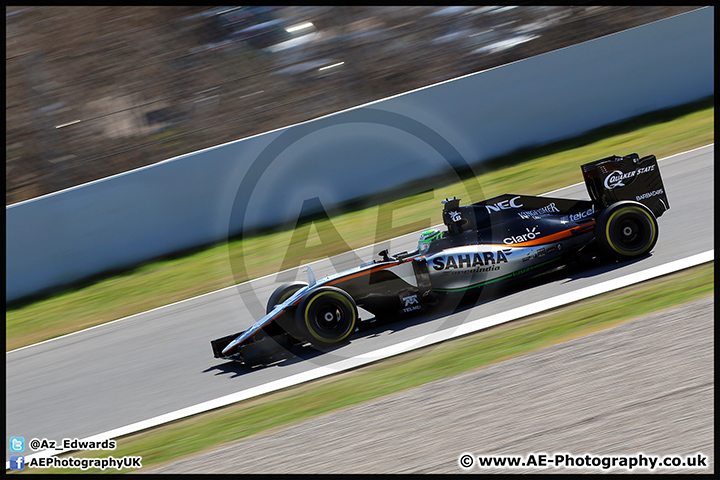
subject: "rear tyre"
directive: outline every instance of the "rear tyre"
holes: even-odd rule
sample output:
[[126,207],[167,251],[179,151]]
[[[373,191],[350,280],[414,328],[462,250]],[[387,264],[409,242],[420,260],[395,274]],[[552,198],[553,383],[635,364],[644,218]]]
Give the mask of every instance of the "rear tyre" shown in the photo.
[[595,233],[599,248],[603,253],[616,259],[625,260],[640,257],[650,252],[654,247],[658,238],[658,226],[656,218],[652,211],[643,204],[633,201],[620,201],[609,206],[599,215],[595,228]]
[[301,302],[296,311],[296,328],[301,335],[314,346],[321,349],[333,347],[346,342],[351,333],[356,329],[358,318],[357,306],[351,296],[341,289],[333,287],[321,287],[306,296]]

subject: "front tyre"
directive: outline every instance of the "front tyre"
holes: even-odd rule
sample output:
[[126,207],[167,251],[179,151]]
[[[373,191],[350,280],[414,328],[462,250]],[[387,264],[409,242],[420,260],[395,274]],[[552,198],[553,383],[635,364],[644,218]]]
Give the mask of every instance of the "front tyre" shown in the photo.
[[656,218],[652,211],[643,204],[633,201],[620,201],[609,206],[599,215],[595,228],[596,239],[599,247],[602,252],[616,259],[625,260],[640,257],[650,252],[656,244],[658,237],[658,226]]
[[[271,323],[263,328],[268,335],[278,335],[285,332],[296,338],[300,336],[295,328],[294,314],[291,310],[282,314]],[[299,290],[309,284],[298,281],[280,285],[272,294],[269,299],[266,306],[266,314],[273,310],[275,306],[282,303]]]
[[357,307],[351,296],[341,289],[327,286],[319,288],[306,296],[301,302],[296,311],[296,328],[304,338],[317,348],[330,348],[345,342],[350,335],[356,328],[358,317]]
[[306,282],[301,282],[297,282],[285,283],[278,287],[269,298],[266,308],[266,314],[273,310],[275,306],[282,303],[300,289],[308,285]]

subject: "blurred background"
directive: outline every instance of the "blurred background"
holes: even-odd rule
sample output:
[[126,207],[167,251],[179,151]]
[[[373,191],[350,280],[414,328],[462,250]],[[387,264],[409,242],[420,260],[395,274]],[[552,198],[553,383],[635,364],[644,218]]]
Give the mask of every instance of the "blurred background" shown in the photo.
[[324,7],[111,7],[6,7],[6,205],[162,161],[186,153],[261,133],[467,74],[476,72],[693,10],[699,7],[588,6]]

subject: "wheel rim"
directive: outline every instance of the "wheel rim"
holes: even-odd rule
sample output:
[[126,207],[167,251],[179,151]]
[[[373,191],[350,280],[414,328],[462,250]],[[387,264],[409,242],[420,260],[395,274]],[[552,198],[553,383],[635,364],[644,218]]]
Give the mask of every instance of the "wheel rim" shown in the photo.
[[334,346],[344,341],[354,330],[358,316],[354,303],[351,297],[341,290],[330,287],[325,287],[312,293],[302,301],[296,313],[296,324],[303,337],[312,344],[322,348]]
[[641,250],[647,246],[649,229],[647,225],[643,222],[641,217],[633,214],[627,214],[618,220],[618,224],[617,229],[612,229],[616,232],[612,241],[622,250],[630,252]]
[[314,322],[313,322],[320,332],[330,334],[337,332],[338,330],[342,329],[344,317],[342,309],[340,305],[333,303],[319,307],[313,318]]

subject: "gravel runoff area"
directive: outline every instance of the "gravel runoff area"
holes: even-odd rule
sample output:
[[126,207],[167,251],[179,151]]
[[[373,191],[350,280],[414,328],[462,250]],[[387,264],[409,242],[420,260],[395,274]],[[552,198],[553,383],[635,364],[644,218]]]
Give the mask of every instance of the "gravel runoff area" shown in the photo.
[[[700,452],[707,457],[707,469],[658,468],[657,473],[714,473],[714,297],[708,298],[553,346],[485,368],[429,384],[253,437],[147,471],[153,473],[602,473],[603,469],[506,468],[480,469],[477,465],[466,470],[459,466],[459,455],[515,455],[568,453],[575,456],[598,455],[692,456]],[[637,467],[632,473],[647,473],[651,470]],[[625,469],[614,469],[609,472],[626,473]]]

